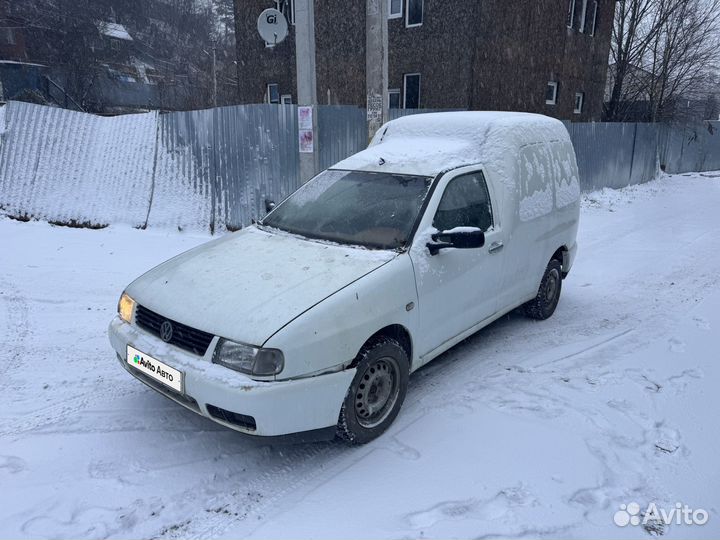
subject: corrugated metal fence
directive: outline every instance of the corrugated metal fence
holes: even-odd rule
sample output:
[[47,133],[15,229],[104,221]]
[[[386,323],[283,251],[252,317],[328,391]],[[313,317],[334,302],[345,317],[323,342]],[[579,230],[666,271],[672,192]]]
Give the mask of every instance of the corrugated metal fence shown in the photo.
[[49,221],[76,222],[95,224],[118,222],[143,223],[147,214],[147,202],[150,198],[157,113],[111,118],[106,118],[54,108],[12,102],[5,106],[5,126],[0,127],[3,139],[0,157],[0,207],[10,214],[31,216]]
[[[300,185],[299,170],[297,107],[293,105],[249,105],[165,114],[150,113],[107,118],[13,101],[0,110],[0,209],[11,215],[32,217],[50,221],[95,225],[122,222],[140,227],[151,226],[216,229],[238,228],[263,215],[266,199],[279,201]],[[660,167],[671,173],[720,169],[720,122],[681,127],[671,127],[653,124],[566,123],[574,143],[583,191],[607,187],[617,188],[654,179]],[[365,109],[348,106],[321,106],[317,108],[319,162],[322,170],[367,146]],[[391,118],[424,111],[391,111]]]

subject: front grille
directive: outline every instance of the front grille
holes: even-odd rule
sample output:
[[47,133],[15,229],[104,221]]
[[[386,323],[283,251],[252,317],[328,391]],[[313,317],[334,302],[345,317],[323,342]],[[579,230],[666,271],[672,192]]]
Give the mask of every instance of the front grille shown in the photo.
[[205,354],[214,336],[209,333],[195,329],[167,318],[152,311],[140,305],[136,305],[135,320],[138,326],[160,338],[161,336],[160,327],[166,321],[172,324],[172,336],[168,343],[193,353],[201,356]]
[[214,418],[239,427],[254,431],[256,430],[256,420],[251,416],[235,413],[210,404],[206,405],[209,414]]

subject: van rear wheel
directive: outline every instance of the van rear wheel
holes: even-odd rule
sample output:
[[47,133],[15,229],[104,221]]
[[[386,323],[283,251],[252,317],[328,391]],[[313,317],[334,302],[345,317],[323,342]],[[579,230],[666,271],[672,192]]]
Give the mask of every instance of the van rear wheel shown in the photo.
[[562,264],[556,259],[551,259],[544,273],[536,298],[524,304],[524,312],[528,317],[539,320],[544,320],[549,318],[554,312],[559,301],[562,285]]
[[394,339],[387,337],[379,337],[368,342],[360,352],[355,375],[342,406],[337,427],[337,435],[353,444],[364,444],[374,439],[383,433],[395,419],[405,398],[409,375],[409,360],[403,347]]

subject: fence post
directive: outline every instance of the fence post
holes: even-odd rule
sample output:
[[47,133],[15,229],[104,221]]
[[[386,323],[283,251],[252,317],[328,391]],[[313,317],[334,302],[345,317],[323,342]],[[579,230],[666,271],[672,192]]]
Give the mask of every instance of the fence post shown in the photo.
[[211,235],[214,235],[215,229],[216,214],[217,170],[217,151],[216,136],[217,130],[216,119],[218,112],[217,108],[212,108],[211,127],[212,133],[211,140],[211,158],[210,165],[211,169],[210,174],[210,187],[210,229]]
[[152,170],[150,194],[147,213],[142,230],[147,229],[149,221],[149,216],[152,208],[155,188],[155,184],[158,156],[158,148],[161,143],[162,131],[159,112],[155,112],[156,133],[154,153]]
[[638,124],[637,122],[633,124],[634,126],[633,141],[631,154],[630,161],[629,172],[628,185],[632,185],[633,173],[633,169],[635,158],[636,145],[637,137]]

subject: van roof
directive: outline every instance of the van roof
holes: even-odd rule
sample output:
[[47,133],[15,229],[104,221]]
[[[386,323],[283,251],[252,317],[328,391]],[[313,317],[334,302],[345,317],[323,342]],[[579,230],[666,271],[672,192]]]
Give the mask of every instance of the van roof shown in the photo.
[[537,114],[510,112],[491,112],[469,111],[419,114],[406,116],[389,122],[381,127],[367,149],[360,152],[334,165],[332,169],[361,170],[429,176],[434,176],[444,171],[466,165],[491,162],[500,159],[507,159],[509,153],[515,154],[523,145],[555,140],[569,141],[569,134],[560,120]]

